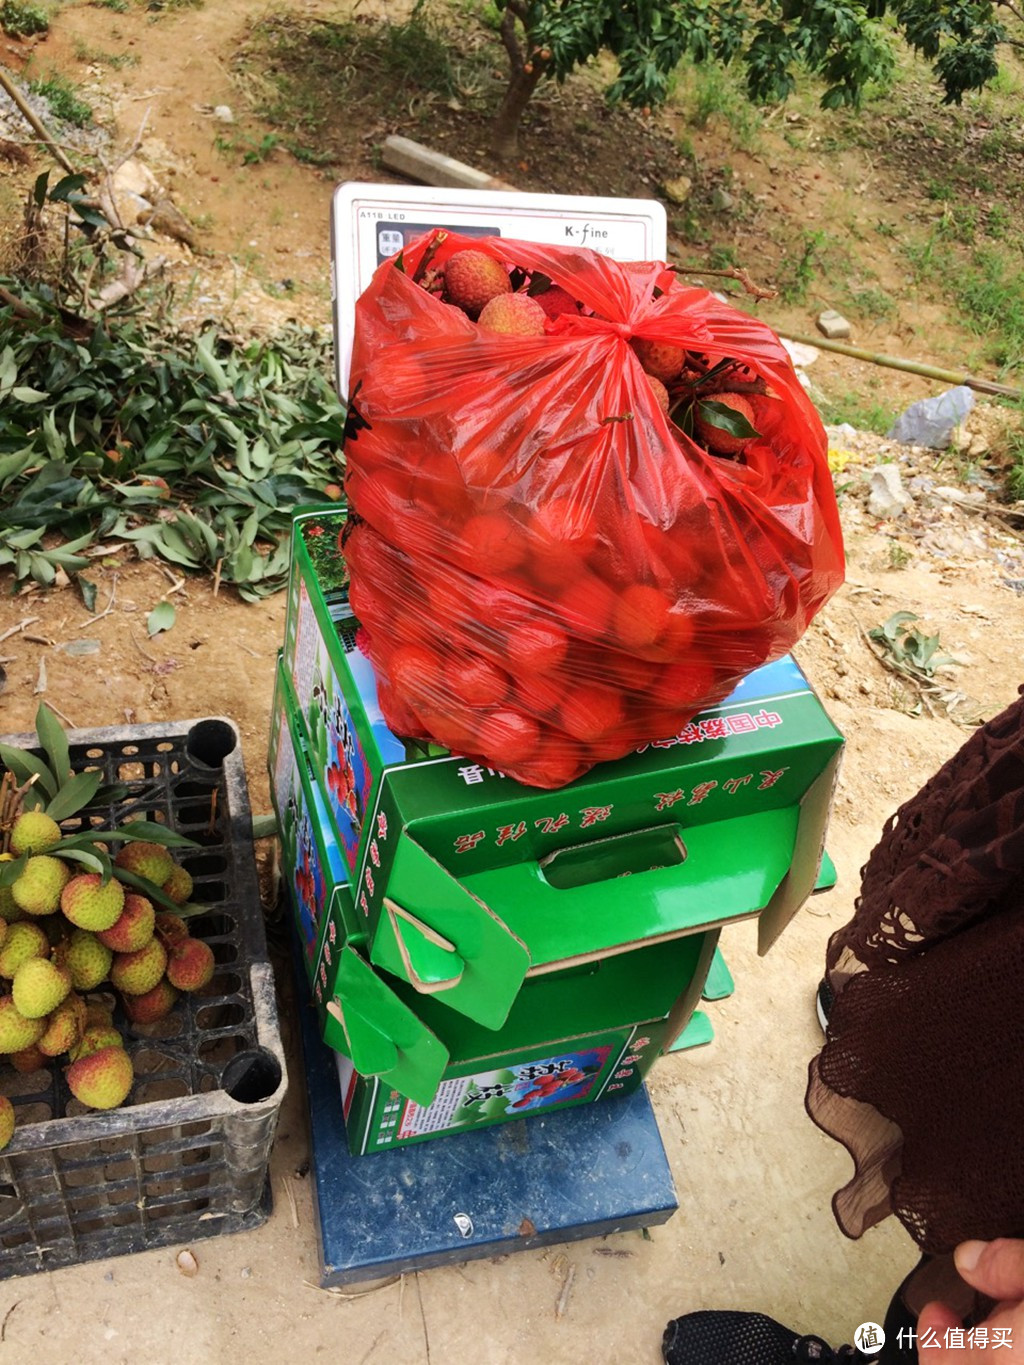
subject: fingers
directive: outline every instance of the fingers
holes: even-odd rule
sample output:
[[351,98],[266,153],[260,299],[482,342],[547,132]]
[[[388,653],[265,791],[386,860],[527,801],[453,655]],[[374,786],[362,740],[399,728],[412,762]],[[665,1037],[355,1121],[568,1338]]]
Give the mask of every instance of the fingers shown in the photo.
[[996,1300],[1011,1300],[1024,1298],[1024,1240],[1003,1238],[988,1242],[968,1241],[957,1247],[954,1257],[956,1268],[962,1279],[974,1288]]
[[[961,1327],[961,1319],[944,1303],[935,1301],[927,1304],[922,1310],[919,1316],[916,1330],[919,1339],[927,1337],[930,1331],[939,1341],[944,1340],[947,1329]],[[919,1353],[922,1353],[922,1360],[932,1359],[927,1352],[938,1348],[919,1347]],[[937,1354],[933,1359],[942,1359]]]

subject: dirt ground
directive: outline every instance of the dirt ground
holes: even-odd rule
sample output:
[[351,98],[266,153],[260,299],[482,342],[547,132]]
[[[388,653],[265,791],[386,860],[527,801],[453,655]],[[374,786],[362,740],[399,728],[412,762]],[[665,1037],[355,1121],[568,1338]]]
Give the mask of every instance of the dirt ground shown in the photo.
[[[388,1360],[511,1362],[654,1362],[667,1319],[699,1307],[755,1308],[839,1343],[863,1320],[880,1321],[892,1290],[914,1259],[911,1240],[896,1224],[879,1227],[857,1244],[843,1240],[830,1216],[829,1195],[849,1176],[849,1158],[808,1123],[801,1108],[807,1061],[820,1042],[812,1004],[826,939],[850,915],[858,871],[889,813],[959,747],[967,733],[946,711],[967,719],[995,715],[1019,686],[1024,549],[1013,517],[964,505],[934,489],[948,484],[969,495],[964,463],[836,434],[832,444],[850,458],[836,474],[848,551],[848,580],[795,651],[847,742],[827,846],[839,871],[838,887],[807,905],[770,955],[759,960],[750,924],[728,930],[722,945],[738,986],[734,996],[709,1008],[717,1035],[711,1047],[662,1060],[649,1084],[679,1194],[680,1212],[645,1238],[636,1233],[422,1273],[366,1291],[321,1291],[308,1169],[309,1137],[292,993],[285,964],[277,961],[281,1022],[291,1072],[271,1168],[275,1212],[259,1231],[194,1243],[198,1275],[181,1276],[174,1248],[0,1283],[0,1356],[16,1365],[31,1360],[198,1362],[331,1358],[352,1365]],[[123,148],[131,144],[189,217],[204,221],[202,257],[166,237],[152,247],[171,258],[183,310],[241,327],[294,317],[329,325],[327,208],[336,180],[379,178],[354,135],[352,163],[318,171],[280,155],[247,167],[217,151],[216,105],[245,106],[230,63],[247,21],[264,13],[255,0],[159,14],[67,6],[46,41],[8,46],[1,59],[67,67],[85,82]],[[284,631],[284,596],[254,605],[158,565],[117,559],[92,573],[100,588],[91,614],[73,588],[0,595],[0,732],[29,731],[40,699],[80,728],[226,715],[240,728],[253,810],[269,812],[266,755],[275,659]],[[899,610],[910,611],[958,662],[925,697],[876,658],[865,633]],[[822,354],[809,373],[819,393],[869,388],[898,407],[935,391],[926,381]],[[739,176],[761,177],[750,192],[810,222],[829,214],[836,181],[777,177],[768,157],[740,164]],[[947,359],[956,341],[943,320],[921,314],[899,318],[869,339],[879,349],[914,346],[921,359]],[[879,458],[896,461],[915,502],[900,518],[882,520],[866,510],[869,474]],[[822,299],[808,307],[761,314],[781,330],[809,331]],[[144,618],[165,596],[178,608],[174,629],[149,639]],[[94,48],[137,55],[136,64],[112,67],[75,55]],[[983,435],[993,418],[981,409],[967,428]]]

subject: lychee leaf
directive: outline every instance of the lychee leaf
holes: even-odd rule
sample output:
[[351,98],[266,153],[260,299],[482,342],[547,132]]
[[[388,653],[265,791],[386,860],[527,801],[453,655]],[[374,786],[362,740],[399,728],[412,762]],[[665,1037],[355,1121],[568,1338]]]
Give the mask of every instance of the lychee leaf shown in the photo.
[[15,859],[9,861],[5,860],[0,863],[0,887],[12,885],[16,881],[23,871],[30,855],[26,853]]
[[101,852],[77,847],[69,848],[64,844],[60,844],[58,848],[60,858],[80,863],[87,867],[91,872],[100,874],[104,883],[109,882],[111,874],[111,862],[108,856]]
[[35,777],[37,786],[50,798],[56,795],[58,784],[50,768],[35,755],[26,750],[0,743],[0,762],[12,772],[21,785]]
[[38,708],[35,721],[36,734],[48,758],[59,789],[68,780],[71,770],[68,741],[64,730],[55,713],[42,701]]
[[101,770],[91,770],[74,774],[70,779],[63,784],[55,797],[45,808],[46,814],[59,823],[63,820],[81,810],[93,799],[103,779]]
[[722,430],[739,439],[752,439],[761,435],[740,412],[726,404],[708,399],[698,403],[698,418],[711,426]]
[[115,830],[106,832],[102,837],[126,840],[142,840],[159,844],[166,847],[199,847],[196,841],[182,835],[163,824],[142,820],[133,820]]
[[147,630],[150,637],[172,628],[176,619],[176,612],[173,604],[167,601],[162,601],[150,612],[147,618]]
[[124,868],[114,865],[111,870],[114,877],[123,884],[129,886],[156,904],[174,913],[180,914],[181,910],[177,903],[158,886],[146,878],[131,872]]

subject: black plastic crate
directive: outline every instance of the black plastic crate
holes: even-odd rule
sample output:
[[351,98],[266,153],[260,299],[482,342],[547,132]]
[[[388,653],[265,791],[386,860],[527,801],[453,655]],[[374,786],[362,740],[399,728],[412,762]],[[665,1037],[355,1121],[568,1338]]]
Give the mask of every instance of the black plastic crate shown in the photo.
[[[210,944],[217,964],[212,982],[201,992],[181,995],[171,1016],[151,1025],[134,1025],[117,1009],[114,1016],[135,1066],[136,1081],[124,1105],[109,1112],[88,1111],[69,1093],[60,1063],[27,1076],[4,1064],[2,1085],[17,1110],[14,1138],[0,1154],[0,1279],[256,1227],[270,1214],[268,1170],[272,1142],[287,1083],[253,852],[251,816],[238,732],[232,721],[217,717],[181,722],[68,732],[73,769],[102,768],[105,784],[126,785],[129,794],[115,806],[88,816],[96,827],[111,828],[135,816],[168,824],[200,847],[173,851],[196,882],[192,900],[209,908],[189,921],[190,932]],[[35,745],[34,735],[13,735],[3,741],[23,748]],[[64,822],[68,833],[81,821]]]

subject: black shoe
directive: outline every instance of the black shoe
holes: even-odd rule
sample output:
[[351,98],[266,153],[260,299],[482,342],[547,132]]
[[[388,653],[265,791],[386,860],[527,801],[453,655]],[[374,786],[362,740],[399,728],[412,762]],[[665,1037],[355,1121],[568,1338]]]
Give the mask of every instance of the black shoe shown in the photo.
[[666,1365],[802,1365],[813,1362],[823,1365],[865,1364],[868,1359],[853,1347],[844,1346],[835,1351],[821,1338],[810,1335],[800,1335],[761,1313],[705,1310],[691,1313],[669,1322],[663,1337],[662,1352]]
[[817,987],[816,998],[816,1009],[818,1020],[823,1032],[827,1034],[829,1017],[835,1002],[835,993],[824,977]]

